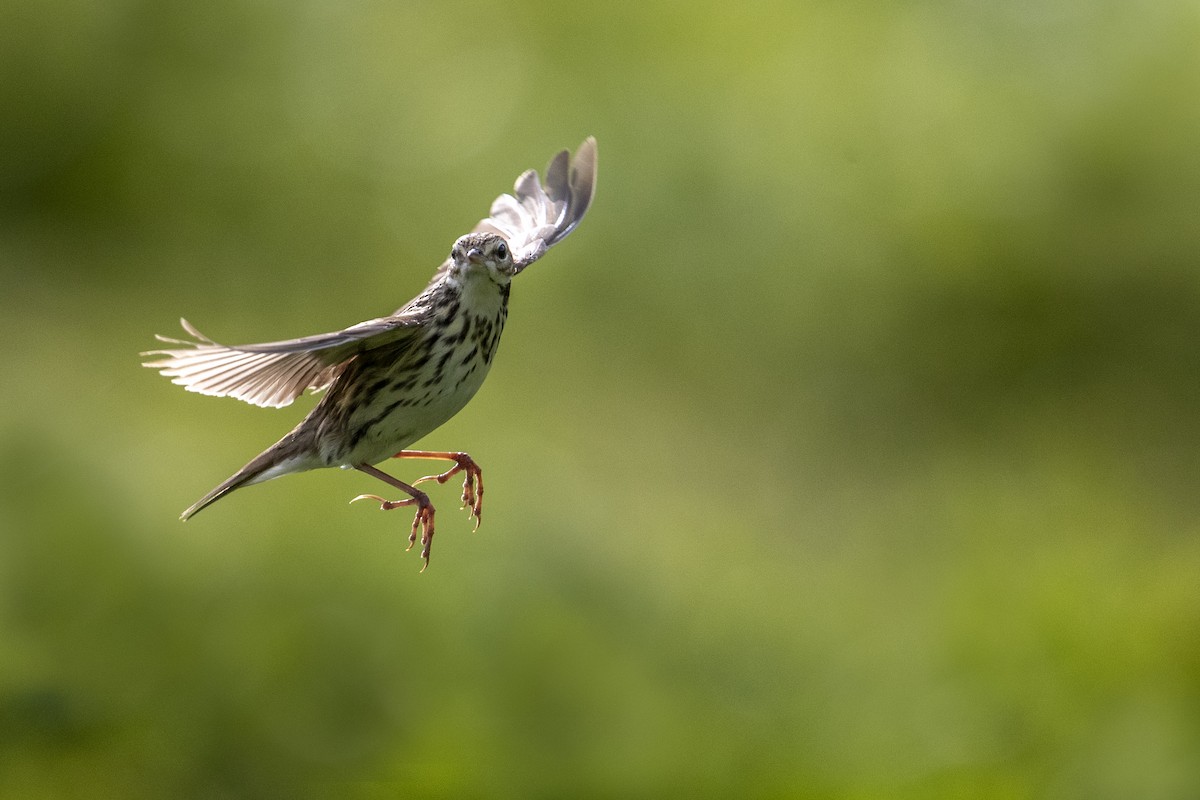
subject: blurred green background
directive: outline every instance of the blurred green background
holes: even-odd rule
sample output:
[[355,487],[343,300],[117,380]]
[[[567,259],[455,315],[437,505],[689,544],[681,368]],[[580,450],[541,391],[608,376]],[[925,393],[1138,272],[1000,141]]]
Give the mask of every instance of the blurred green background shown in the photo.
[[[1194,2],[653,3],[313,3],[52,0],[0,6],[0,328],[9,344],[0,421],[0,789],[4,797],[635,796],[1187,798],[1200,796],[1200,77],[1200,11]],[[474,535],[451,486],[432,490],[442,513],[430,571],[403,550],[409,517],[345,502],[379,486],[365,476],[322,470],[238,492],[184,526],[177,513],[294,425],[313,402],[274,412],[186,393],[140,365],[136,354],[186,316],[218,341],[263,341],[336,329],[402,305],[517,174],[593,133],[601,144],[598,199],[578,232],[518,280],[498,365],[476,401],[423,445],[471,451],[487,471],[486,517]],[[428,465],[392,465],[410,480]]]

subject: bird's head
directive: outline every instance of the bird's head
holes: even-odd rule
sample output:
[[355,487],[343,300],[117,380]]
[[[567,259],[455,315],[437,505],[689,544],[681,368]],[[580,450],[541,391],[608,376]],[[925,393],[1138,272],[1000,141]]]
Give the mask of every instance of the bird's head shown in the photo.
[[453,262],[453,272],[462,279],[466,279],[475,274],[484,275],[500,286],[507,285],[516,271],[512,253],[506,241],[500,236],[490,233],[475,232],[460,237],[455,243],[451,251],[451,258]]

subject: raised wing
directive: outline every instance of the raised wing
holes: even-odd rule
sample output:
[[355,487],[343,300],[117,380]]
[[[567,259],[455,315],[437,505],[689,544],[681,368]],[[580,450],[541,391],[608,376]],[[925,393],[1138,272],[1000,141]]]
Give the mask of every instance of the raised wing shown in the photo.
[[[184,348],[149,351],[142,356],[165,356],[145,363],[187,390],[213,396],[229,396],[263,407],[285,407],[307,389],[319,390],[329,386],[349,358],[364,350],[405,341],[427,317],[431,294],[452,262],[445,261],[425,291],[394,315],[361,323],[341,331],[273,343],[227,346],[212,341],[182,319],[182,326],[195,340],[158,339]],[[588,209],[595,191],[597,144],[591,136],[582,143],[572,158],[567,150],[557,153],[547,166],[544,186],[534,170],[525,171],[515,182],[514,195],[503,194],[492,203],[490,216],[480,221],[473,231],[494,233],[506,239],[518,272],[537,260],[551,246],[564,238],[576,227]]]
[[588,209],[595,192],[597,157],[597,145],[594,137],[587,137],[572,158],[566,149],[557,153],[547,166],[544,186],[535,170],[525,171],[515,182],[513,195],[503,194],[493,202],[489,216],[479,222],[473,231],[496,233],[508,242],[518,272],[537,260],[548,248],[564,238],[576,227]]
[[337,376],[344,363],[356,353],[410,337],[420,324],[420,314],[401,314],[367,321],[336,332],[271,343],[231,346],[218,344],[202,334],[184,319],[181,326],[195,341],[156,336],[161,341],[187,348],[146,351],[143,356],[161,355],[166,357],[143,363],[187,390],[211,396],[230,396],[263,407],[287,406],[307,389],[322,390]]

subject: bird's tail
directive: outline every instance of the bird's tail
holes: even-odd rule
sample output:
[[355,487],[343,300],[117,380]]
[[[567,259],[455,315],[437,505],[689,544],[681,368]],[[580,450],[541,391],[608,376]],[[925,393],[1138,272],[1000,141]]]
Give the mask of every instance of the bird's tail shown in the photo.
[[257,456],[238,471],[181,513],[181,520],[187,520],[206,507],[238,488],[259,483],[284,475],[308,470],[315,466],[306,455],[303,449],[297,447],[295,431]]

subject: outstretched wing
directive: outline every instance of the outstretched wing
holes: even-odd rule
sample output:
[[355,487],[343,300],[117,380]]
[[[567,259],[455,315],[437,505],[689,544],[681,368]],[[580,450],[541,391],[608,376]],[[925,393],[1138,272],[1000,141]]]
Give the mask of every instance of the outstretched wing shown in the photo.
[[159,341],[186,346],[186,349],[167,349],[144,352],[143,356],[161,355],[166,357],[143,363],[188,390],[211,396],[230,396],[263,407],[287,406],[307,389],[320,390],[329,385],[349,358],[362,351],[411,337],[420,324],[421,315],[400,313],[393,316],[370,320],[336,332],[271,343],[234,346],[221,345],[203,335],[184,319],[181,327],[196,340],[181,340],[158,336]]
[[[392,316],[368,321],[337,332],[266,344],[225,346],[208,339],[183,319],[182,326],[195,340],[179,340],[158,336],[159,340],[185,348],[149,351],[142,356],[165,356],[145,363],[187,390],[213,396],[229,396],[263,407],[285,407],[307,389],[320,390],[332,383],[348,359],[357,353],[410,338],[427,315],[428,289]],[[597,148],[595,138],[588,137],[572,157],[566,149],[558,153],[547,166],[544,186],[534,170],[525,171],[516,181],[513,195],[503,194],[492,203],[490,216],[480,221],[473,231],[495,233],[507,240],[518,273],[571,232],[586,213],[595,191]],[[434,276],[429,288],[436,286],[452,262],[447,260]]]
[[498,234],[508,242],[518,272],[536,261],[548,248],[564,238],[576,227],[588,209],[595,191],[597,147],[594,137],[587,137],[572,158],[566,149],[557,153],[547,166],[544,186],[535,170],[525,171],[515,182],[514,195],[503,194],[493,202],[489,216],[479,222],[474,231]]

